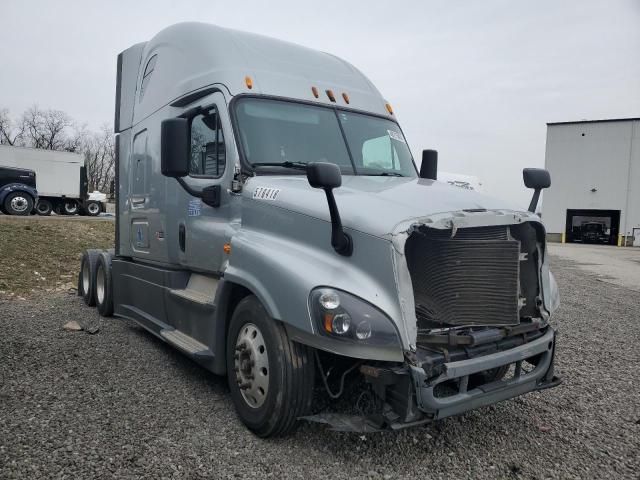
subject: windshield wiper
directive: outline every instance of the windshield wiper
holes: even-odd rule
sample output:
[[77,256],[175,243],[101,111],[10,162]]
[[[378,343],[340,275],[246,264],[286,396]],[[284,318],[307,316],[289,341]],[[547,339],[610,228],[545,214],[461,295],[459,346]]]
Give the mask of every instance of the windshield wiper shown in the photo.
[[396,172],[382,172],[378,173],[364,174],[366,176],[388,176],[399,177],[403,177],[405,176],[401,174]]
[[258,167],[279,167],[295,169],[303,170],[307,171],[307,163],[302,162],[283,161],[285,162],[269,162],[255,163],[251,164],[253,168]]

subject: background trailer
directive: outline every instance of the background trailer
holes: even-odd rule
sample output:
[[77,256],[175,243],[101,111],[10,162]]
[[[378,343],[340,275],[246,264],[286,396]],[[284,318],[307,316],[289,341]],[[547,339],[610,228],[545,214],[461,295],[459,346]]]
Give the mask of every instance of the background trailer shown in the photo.
[[546,168],[551,172],[552,188],[544,192],[542,212],[549,240],[556,241],[631,245],[635,229],[640,228],[640,118],[547,123]]

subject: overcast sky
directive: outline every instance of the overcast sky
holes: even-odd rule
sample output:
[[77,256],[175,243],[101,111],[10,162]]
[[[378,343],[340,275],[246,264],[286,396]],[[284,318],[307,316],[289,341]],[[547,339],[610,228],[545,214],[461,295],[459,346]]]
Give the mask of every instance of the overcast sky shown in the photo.
[[419,164],[422,148],[438,149],[441,170],[479,176],[489,193],[527,206],[530,195],[522,186],[521,169],[525,166],[544,166],[546,122],[640,116],[640,0],[420,1],[240,1],[190,0],[66,1],[1,0],[0,11],[0,108],[9,108],[14,117],[33,104],[63,110],[91,128],[113,121],[116,55],[134,43],[144,41],[171,23],[189,20],[201,21],[275,37],[339,55],[361,69],[391,102]]

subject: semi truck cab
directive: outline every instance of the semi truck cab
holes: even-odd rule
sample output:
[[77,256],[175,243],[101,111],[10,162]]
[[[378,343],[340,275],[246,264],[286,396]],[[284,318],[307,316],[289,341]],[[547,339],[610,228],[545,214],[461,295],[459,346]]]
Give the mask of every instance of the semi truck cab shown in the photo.
[[0,211],[5,214],[26,216],[30,214],[38,200],[38,194],[36,188],[36,175],[33,170],[4,166],[0,166]]
[[[147,42],[137,44],[118,55],[116,99],[116,238],[114,252],[86,251],[81,266],[78,291],[103,314],[132,319],[217,375],[226,375],[237,412],[248,428],[263,438],[288,432],[301,418],[330,424],[335,429],[366,431],[403,428],[439,419],[560,383],[553,373],[555,333],[548,320],[558,305],[558,290],[549,268],[544,226],[534,212],[540,190],[551,185],[547,171],[526,169],[524,183],[536,192],[528,212],[492,198],[436,181],[437,156],[427,149],[419,172],[391,104],[358,69],[336,56],[273,39],[200,23],[182,23],[167,28]],[[350,398],[358,415],[315,410],[316,395]]]

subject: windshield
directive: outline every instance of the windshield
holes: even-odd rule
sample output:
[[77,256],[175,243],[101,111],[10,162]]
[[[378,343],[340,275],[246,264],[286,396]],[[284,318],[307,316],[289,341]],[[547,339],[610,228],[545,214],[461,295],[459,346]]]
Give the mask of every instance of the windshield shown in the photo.
[[290,168],[304,169],[305,164],[313,162],[329,162],[338,165],[344,175],[383,175],[416,177],[416,172],[411,154],[403,135],[396,123],[383,118],[331,108],[270,99],[252,98],[242,98],[237,101],[235,108],[240,142],[244,157],[256,170]]

